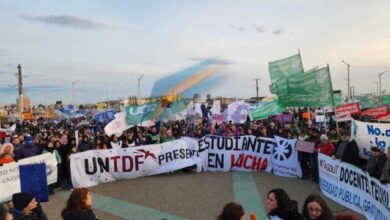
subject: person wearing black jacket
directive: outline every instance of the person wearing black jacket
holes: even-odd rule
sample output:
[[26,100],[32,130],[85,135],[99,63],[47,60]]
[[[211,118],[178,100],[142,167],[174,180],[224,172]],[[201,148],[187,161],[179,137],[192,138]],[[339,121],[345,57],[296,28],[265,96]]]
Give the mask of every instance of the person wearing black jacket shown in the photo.
[[385,154],[377,147],[371,147],[372,155],[369,159],[364,169],[370,174],[370,176],[374,177],[379,180],[381,176],[383,168],[387,159]]
[[42,209],[39,203],[40,202],[37,202],[32,194],[24,192],[20,192],[22,193],[17,193],[13,194],[12,198],[13,208],[10,210],[14,220],[46,220],[48,219],[46,215]]
[[341,135],[341,141],[339,141],[336,147],[335,156],[336,159],[339,159],[344,162],[349,163],[358,167],[360,167],[362,163],[362,159],[359,156],[359,149],[356,142],[354,140],[350,140],[350,134],[347,132],[343,132]]
[[268,220],[281,220],[279,219],[288,220],[298,220],[302,219],[302,218],[298,211],[298,206],[296,201],[290,199],[290,198],[286,192],[282,189],[274,189],[269,191],[266,202],[267,202],[267,207],[269,211],[267,215]]

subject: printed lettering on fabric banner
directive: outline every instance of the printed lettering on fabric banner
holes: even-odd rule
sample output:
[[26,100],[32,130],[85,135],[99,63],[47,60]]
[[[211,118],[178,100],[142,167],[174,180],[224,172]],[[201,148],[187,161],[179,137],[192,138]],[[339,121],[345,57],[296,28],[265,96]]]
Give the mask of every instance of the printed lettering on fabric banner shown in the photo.
[[325,196],[342,205],[364,215],[367,219],[388,220],[390,215],[390,203],[389,199],[390,189],[390,184],[384,185],[379,182],[379,181],[353,165],[335,160],[323,154],[319,154],[318,165],[319,169],[320,185],[321,190]]
[[349,114],[349,115],[360,114],[360,103],[356,102],[357,103],[351,103],[340,106],[335,107],[335,112],[336,116],[342,115]]
[[212,171],[224,171],[226,172],[231,170],[242,171],[264,171],[271,172],[272,167],[269,164],[275,144],[274,139],[266,138],[257,138],[254,136],[246,136],[228,137],[208,135],[199,140],[199,149],[207,149],[207,157],[204,163],[205,170]]
[[86,187],[93,186],[98,184],[117,180],[134,178],[153,175],[173,171],[195,165],[202,166],[198,154],[198,149],[197,140],[190,138],[184,138],[170,142],[133,148],[125,148],[105,150],[93,150],[71,155],[71,160],[72,182],[75,187]]
[[286,139],[281,137],[275,136],[276,145],[273,151],[271,162],[272,168],[273,173],[280,176],[291,177],[297,177],[302,178],[302,172],[300,164],[298,160],[298,156],[296,148],[295,148],[297,140],[295,139]]
[[4,202],[10,200],[13,194],[16,193],[21,192],[20,176],[19,171],[19,165],[23,165],[39,163],[45,163],[46,167],[47,183],[50,184],[57,182],[57,161],[55,155],[50,153],[46,153],[44,154],[20,160],[18,162],[8,163],[0,167],[0,202]]
[[390,124],[382,123],[371,123],[363,122],[355,120],[352,120],[352,133],[351,137],[356,141],[359,148],[359,154],[361,158],[368,159],[371,155],[370,147],[375,146],[384,151],[390,146]]

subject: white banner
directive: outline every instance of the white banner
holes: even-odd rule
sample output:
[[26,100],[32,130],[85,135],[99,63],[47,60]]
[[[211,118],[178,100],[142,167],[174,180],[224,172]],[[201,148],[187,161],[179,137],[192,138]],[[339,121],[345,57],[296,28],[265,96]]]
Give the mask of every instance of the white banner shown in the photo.
[[287,139],[276,136],[275,135],[276,147],[274,151],[271,162],[272,169],[274,174],[281,176],[290,177],[297,177],[302,178],[302,171],[298,160],[298,156],[296,148],[296,144],[297,140],[295,139]]
[[228,137],[208,135],[198,140],[190,138],[183,138],[170,142],[165,143],[139,147],[113,149],[107,150],[93,150],[71,155],[71,172],[73,185],[76,187],[87,187],[107,182],[124,179],[128,179],[165,173],[191,166],[196,165],[197,172],[206,171],[228,171],[232,170],[241,171],[262,171],[273,172],[278,175],[293,177],[301,177],[301,172],[295,147],[296,140],[278,139],[279,145],[277,148],[275,139],[267,138],[257,138],[254,136],[246,136]]
[[257,138],[254,136],[246,136],[228,137],[208,135],[199,140],[199,152],[206,152],[206,154],[201,154],[202,158],[201,159],[204,171],[224,171],[226,172],[231,170],[242,171],[264,171],[271,172],[272,168],[269,162],[271,158],[275,145],[274,139],[268,138]]
[[360,157],[367,159],[372,155],[370,149],[373,145],[377,147],[384,151],[390,146],[390,124],[380,123],[371,123],[363,122],[355,120],[352,120],[352,137],[356,141],[359,148],[359,153]]
[[0,202],[4,202],[10,200],[13,194],[16,193],[21,192],[21,188],[19,176],[19,165],[22,165],[38,163],[45,163],[46,165],[47,182],[50,184],[57,182],[57,161],[55,155],[50,153],[44,154],[20,160],[17,162],[7,163],[0,167]]
[[389,199],[390,189],[390,184],[385,185],[381,184],[377,179],[371,177],[360,169],[350,164],[341,162],[338,160],[334,160],[323,154],[319,154],[318,162],[320,182],[320,187],[323,194],[332,200],[346,207],[362,214],[368,219],[383,220],[388,220],[390,216],[390,203]]
[[184,138],[167,143],[138,147],[124,148],[105,150],[93,150],[71,155],[71,174],[74,187],[88,187],[107,182],[124,179],[130,179],[144,176],[148,176],[177,170],[197,164],[201,166],[198,154],[198,149],[197,140],[190,138]]

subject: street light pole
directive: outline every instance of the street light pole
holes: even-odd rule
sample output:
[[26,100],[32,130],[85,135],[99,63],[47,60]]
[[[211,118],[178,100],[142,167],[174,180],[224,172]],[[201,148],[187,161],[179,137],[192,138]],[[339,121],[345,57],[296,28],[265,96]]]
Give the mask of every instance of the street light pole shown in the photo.
[[72,97],[73,95],[72,103],[75,108],[75,84],[79,81],[72,81]]
[[258,81],[261,79],[257,78],[255,79],[256,83],[256,96],[257,98],[256,103],[258,107],[259,101],[259,92]]
[[379,87],[379,83],[375,81],[374,82],[376,85],[376,93],[379,98],[379,90],[378,92],[379,88],[378,85]]
[[382,91],[381,90],[381,76],[387,72],[385,71],[383,72],[378,74],[379,80],[379,99],[381,100]]
[[349,101],[351,97],[350,94],[350,63],[349,65],[346,61],[342,60],[342,61],[346,66],[347,64],[347,86],[348,90],[347,88],[348,96],[348,101]]
[[140,82],[144,75],[143,73],[138,79],[138,100],[140,97]]

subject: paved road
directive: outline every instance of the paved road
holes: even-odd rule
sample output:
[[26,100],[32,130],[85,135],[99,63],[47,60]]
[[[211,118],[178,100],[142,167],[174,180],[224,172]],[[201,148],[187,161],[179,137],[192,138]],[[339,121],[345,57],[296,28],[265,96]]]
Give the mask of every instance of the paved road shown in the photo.
[[[264,207],[267,192],[274,188],[284,188],[292,198],[298,201],[300,210],[306,196],[312,193],[320,193],[319,186],[310,181],[290,178],[280,177],[263,172],[250,173],[246,172],[240,172],[214,173],[210,172],[195,174],[187,174],[180,172],[123,181],[119,181],[103,184],[90,188],[94,197],[94,210],[100,219],[133,219],[137,220],[170,219],[176,220],[187,219],[206,220],[215,218],[226,202],[235,201],[242,203],[246,212],[254,211],[259,219],[264,219],[266,211]],[[50,219],[60,219],[60,212],[65,204],[70,191],[58,191],[50,198],[50,202],[42,205]],[[338,211],[345,210],[345,208],[327,199],[327,201],[332,211]]]

